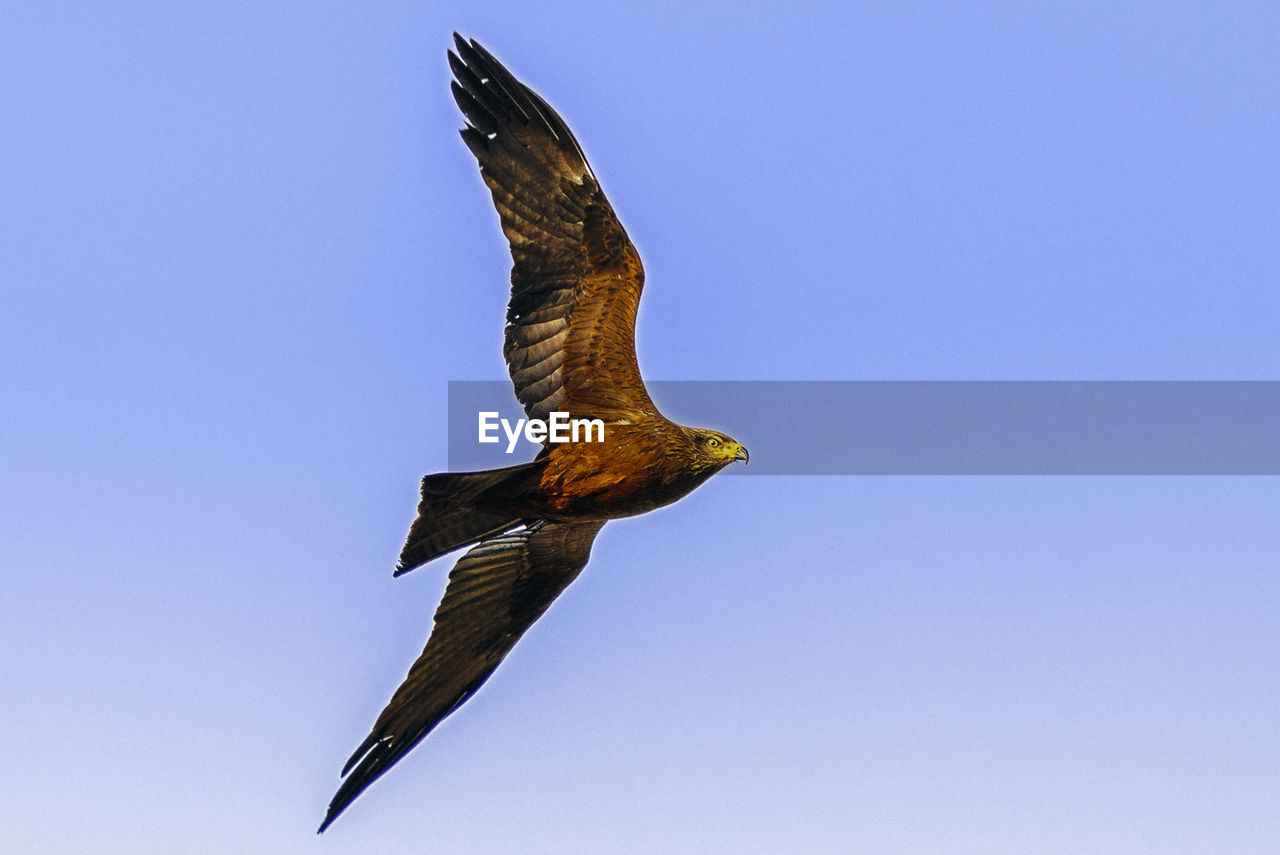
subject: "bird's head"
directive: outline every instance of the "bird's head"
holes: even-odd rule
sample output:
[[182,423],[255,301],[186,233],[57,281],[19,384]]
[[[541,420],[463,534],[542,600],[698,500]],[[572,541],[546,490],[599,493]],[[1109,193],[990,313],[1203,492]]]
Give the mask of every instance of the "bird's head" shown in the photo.
[[739,443],[725,434],[710,429],[698,429],[693,431],[693,440],[696,452],[701,457],[709,464],[716,467],[724,466],[739,461],[748,462],[749,456],[747,450]]

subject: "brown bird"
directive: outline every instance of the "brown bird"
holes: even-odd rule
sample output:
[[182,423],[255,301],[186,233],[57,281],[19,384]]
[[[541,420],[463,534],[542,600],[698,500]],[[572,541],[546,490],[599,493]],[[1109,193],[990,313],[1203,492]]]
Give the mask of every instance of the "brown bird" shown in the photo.
[[559,411],[574,419],[599,419],[603,424],[603,441],[547,442],[533,462],[493,471],[435,474],[423,479],[418,513],[401,554],[397,576],[455,549],[476,544],[453,568],[426,647],[342,772],[345,779],[328,808],[321,832],[364,790],[477,691],[519,639],[585,567],[593,540],[607,520],[639,514],[680,499],[728,464],[749,458],[743,446],[720,432],[677,425],[660,415],[647,393],[637,365],[633,330],[644,277],[640,259],[567,125],[543,99],[519,81],[479,44],[454,35],[457,52],[449,51],[453,95],[469,125],[460,132],[491,192],[514,261],[503,351],[516,394],[529,418],[546,420]]

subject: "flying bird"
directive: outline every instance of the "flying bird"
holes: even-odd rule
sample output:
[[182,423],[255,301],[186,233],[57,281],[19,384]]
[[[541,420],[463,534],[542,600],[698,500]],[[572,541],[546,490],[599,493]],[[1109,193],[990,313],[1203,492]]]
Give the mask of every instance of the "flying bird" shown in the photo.
[[594,539],[606,521],[643,513],[680,499],[727,465],[749,459],[744,447],[720,432],[677,425],[661,415],[647,393],[636,360],[633,330],[644,278],[640,259],[568,126],[541,97],[524,85],[479,44],[454,34],[456,52],[448,51],[453,95],[468,125],[460,133],[492,195],[514,261],[503,351],[516,394],[529,419],[547,420],[554,413],[603,422],[603,441],[589,435],[576,442],[547,442],[531,463],[490,471],[433,474],[423,478],[418,512],[400,556],[397,576],[461,547],[472,547],[454,566],[423,652],[342,771],[344,778],[319,829],[322,833],[353,800],[477,691],[524,633],[584,568]]

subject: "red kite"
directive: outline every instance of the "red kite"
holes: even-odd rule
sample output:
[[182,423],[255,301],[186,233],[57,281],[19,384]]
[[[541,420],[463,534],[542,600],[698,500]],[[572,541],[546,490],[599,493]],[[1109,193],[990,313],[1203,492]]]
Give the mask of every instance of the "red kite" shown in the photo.
[[546,420],[554,413],[604,422],[604,441],[546,442],[533,462],[493,471],[435,474],[423,479],[418,513],[400,557],[397,576],[458,548],[473,545],[452,570],[425,649],[342,772],[345,779],[328,808],[321,832],[365,789],[478,690],[520,638],[585,567],[593,540],[607,520],[640,514],[680,499],[728,464],[748,460],[745,448],[723,433],[677,425],[662,416],[648,396],[638,368],[634,343],[635,318],[644,278],[640,259],[567,125],[543,99],[520,82],[478,43],[455,36],[457,53],[449,51],[453,95],[468,124],[461,133],[491,191],[514,262],[503,352],[517,396],[529,418]]

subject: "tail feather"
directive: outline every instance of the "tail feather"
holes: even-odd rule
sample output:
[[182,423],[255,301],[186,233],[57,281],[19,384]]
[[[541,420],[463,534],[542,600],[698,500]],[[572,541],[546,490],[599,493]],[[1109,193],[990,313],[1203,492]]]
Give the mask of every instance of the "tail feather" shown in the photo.
[[536,462],[506,469],[463,473],[444,473],[428,476],[423,479],[417,518],[411,527],[394,575],[399,576],[443,554],[514,527],[522,522],[523,517],[510,511],[495,508],[494,492],[506,492],[499,489],[528,475]]

